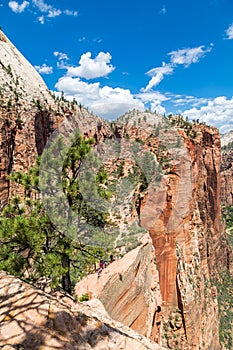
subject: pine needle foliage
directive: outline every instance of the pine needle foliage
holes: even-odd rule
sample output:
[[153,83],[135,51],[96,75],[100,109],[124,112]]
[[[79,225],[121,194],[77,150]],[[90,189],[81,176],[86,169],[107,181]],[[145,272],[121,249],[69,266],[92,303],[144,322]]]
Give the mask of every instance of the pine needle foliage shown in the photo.
[[[75,282],[86,274],[94,271],[94,267],[101,257],[106,259],[107,255],[111,254],[113,241],[111,235],[105,235],[104,230],[108,224],[108,216],[101,206],[93,205],[93,201],[109,198],[109,194],[105,193],[102,185],[106,180],[106,173],[101,167],[96,177],[92,169],[88,169],[90,162],[86,164],[86,170],[84,171],[83,164],[86,157],[91,158],[92,168],[95,161],[92,149],[93,139],[85,139],[79,134],[65,156],[62,169],[62,188],[69,205],[70,209],[77,219],[77,226],[76,237],[68,235],[56,225],[46,210],[41,198],[41,189],[39,185],[39,180],[41,159],[37,158],[35,166],[29,169],[28,173],[17,172],[11,174],[10,180],[22,186],[24,190],[24,198],[14,197],[1,213],[0,218],[0,268],[12,274],[35,284],[43,278],[51,288],[62,287],[66,292],[71,293]],[[52,184],[54,175],[53,169],[56,173],[57,160],[54,156],[45,181],[51,182],[51,192],[54,191]],[[84,179],[80,182],[80,172],[84,173]],[[80,227],[85,229],[82,237]],[[46,157],[52,157],[48,153]],[[92,194],[88,197],[88,191]]]

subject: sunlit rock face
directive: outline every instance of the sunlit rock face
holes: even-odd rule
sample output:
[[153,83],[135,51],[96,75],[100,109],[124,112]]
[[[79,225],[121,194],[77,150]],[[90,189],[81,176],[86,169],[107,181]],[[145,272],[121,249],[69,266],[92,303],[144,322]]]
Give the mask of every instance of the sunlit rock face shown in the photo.
[[13,277],[2,272],[0,274],[0,298],[1,302],[0,319],[0,343],[1,349],[8,350],[19,346],[25,349],[39,349],[49,350],[53,349],[84,350],[92,349],[99,350],[117,350],[122,349],[133,350],[137,349],[142,350],[163,350],[163,348],[145,338],[119,323],[114,321],[97,311],[93,311],[91,307],[76,303],[71,298],[63,297],[61,301]]
[[[220,201],[220,137],[217,129],[203,125],[195,125],[195,137],[188,137],[185,131],[178,128],[163,128],[156,137],[151,135],[151,123],[146,122],[145,114],[140,113],[141,123],[128,122],[116,125],[115,132],[123,145],[127,138],[132,142],[139,138],[146,149],[158,156],[158,149],[161,141],[167,144],[166,156],[173,153],[160,181],[156,186],[151,183],[142,197],[136,211],[139,215],[140,225],[148,230],[153,243],[158,278],[162,301],[154,307],[156,317],[163,315],[158,322],[159,328],[154,333],[160,335],[153,338],[153,327],[156,322],[151,324],[148,314],[150,307],[145,303],[139,317],[147,319],[147,330],[141,324],[136,322],[137,316],[135,310],[140,309],[143,304],[142,290],[135,289],[135,281],[128,286],[127,281],[131,281],[123,269],[123,273],[119,272],[124,282],[124,293],[118,286],[119,278],[114,270],[108,270],[101,284],[95,283],[97,276],[88,277],[77,286],[77,292],[87,290],[102,301],[107,310],[114,318],[118,319],[133,327],[137,327],[137,331],[147,335],[172,349],[176,347],[184,349],[220,349],[218,333],[219,327],[216,289],[213,285],[213,280],[221,270],[229,266],[230,252],[225,241],[225,234],[221,220]],[[180,145],[174,151],[169,150],[169,144],[173,144],[177,133],[180,137]],[[127,254],[124,258],[134,266],[136,258],[130,259]],[[152,265],[145,265],[153,271]],[[144,284],[148,286],[148,277]],[[125,161],[127,169],[130,164]],[[130,308],[129,300],[133,300]],[[118,262],[117,268],[122,268]],[[131,278],[134,274],[132,267]],[[131,214],[136,215],[133,209]]]
[[160,337],[160,324],[159,320],[161,308],[161,296],[159,286],[158,272],[154,260],[154,250],[152,246],[150,238],[147,234],[143,239],[143,243],[137,248],[126,254],[122,259],[114,261],[104,269],[100,277],[95,274],[89,275],[77,284],[75,290],[76,295],[80,296],[87,292],[91,298],[98,298],[103,304],[106,310],[112,318],[121,322],[141,334],[158,341]]
[[[220,148],[220,137],[217,129],[201,125],[195,125],[195,137],[188,137],[184,131],[176,128],[182,139],[182,148],[173,159],[159,186],[155,187],[149,185],[148,190],[141,203],[140,214],[140,222],[149,232],[153,242],[159,275],[159,281],[162,298],[162,309],[167,331],[165,336],[169,339],[166,343],[172,349],[178,341],[180,347],[191,349],[197,349],[220,348],[218,336],[218,307],[215,290],[211,287],[212,279],[216,277],[221,269],[229,266],[230,252],[225,241],[225,233],[221,221],[220,198],[220,163],[221,159]],[[128,128],[127,133],[131,138],[134,133],[133,128]],[[167,144],[172,136],[171,130],[167,137]],[[142,139],[148,145],[148,136]],[[149,147],[153,149],[153,143],[150,139]],[[176,340],[169,333],[176,333]],[[175,317],[178,322],[173,322]],[[154,145],[156,149],[156,140]]]

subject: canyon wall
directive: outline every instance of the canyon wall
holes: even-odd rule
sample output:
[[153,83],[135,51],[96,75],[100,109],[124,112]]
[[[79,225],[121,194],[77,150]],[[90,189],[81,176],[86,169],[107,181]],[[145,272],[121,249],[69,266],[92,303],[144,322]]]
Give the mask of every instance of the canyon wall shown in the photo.
[[[221,270],[229,269],[231,264],[231,254],[226,242],[225,234],[221,219],[220,194],[225,203],[231,203],[232,198],[231,177],[231,169],[225,169],[220,182],[220,137],[217,129],[203,125],[179,125],[181,119],[174,119],[175,123],[170,123],[167,119],[150,112],[134,112],[123,117],[111,125],[90,113],[83,107],[54,97],[49,92],[43,81],[5,36],[0,31],[0,80],[1,84],[0,101],[0,210],[8,203],[10,197],[15,194],[23,195],[22,188],[16,186],[9,181],[8,176],[12,171],[26,171],[35,161],[36,156],[41,154],[51,134],[56,130],[66,137],[76,128],[80,129],[84,137],[93,137],[95,141],[95,148],[99,154],[104,153],[111,158],[111,153],[107,141],[115,140],[120,149],[117,161],[125,160],[121,177],[131,176],[136,184],[125,215],[123,204],[121,208],[122,218],[129,222],[135,220],[146,229],[150,236],[147,241],[105,270],[100,279],[95,275],[86,279],[92,284],[84,284],[76,287],[76,293],[88,291],[89,295],[100,299],[110,316],[121,322],[154,341],[164,345],[171,349],[194,350],[220,349],[218,334],[219,328],[217,293],[215,283]],[[142,347],[134,338],[131,345],[121,338],[112,348],[107,342],[106,349],[114,348],[157,349],[157,344]],[[2,299],[5,303],[4,294],[9,295],[12,285],[21,286],[23,291],[29,289],[12,278],[2,275]],[[3,328],[9,333],[8,322],[14,322],[6,307]],[[139,179],[132,171],[138,165],[143,176]],[[84,322],[99,322],[97,318],[84,318]],[[145,150],[153,157],[143,159],[148,161],[142,162]],[[100,338],[110,325],[101,327]],[[82,333],[82,338],[91,334],[85,329]],[[154,157],[157,167],[153,168],[150,161]],[[40,326],[43,328],[48,320],[47,315]],[[92,338],[87,349],[94,344]],[[30,326],[30,331],[33,335],[35,330]],[[127,158],[130,150],[132,158]]]
[[[152,126],[150,113],[142,113],[136,117],[136,126],[134,116],[121,123],[117,123],[115,127],[115,134],[120,139],[122,150],[128,139],[133,144],[139,140],[141,147],[156,156],[162,168],[162,178],[155,185],[153,181],[149,183],[146,191],[141,194],[137,209],[138,219],[141,226],[148,230],[153,243],[155,257],[154,261],[159,274],[159,285],[162,301],[154,307],[154,317],[159,314],[159,325],[147,316],[147,334],[152,340],[157,341],[171,349],[220,349],[217,291],[215,284],[221,270],[230,268],[231,256],[221,219],[220,196],[220,163],[221,159],[220,148],[220,136],[217,129],[203,125],[193,125],[193,137],[188,136],[184,128],[175,127],[165,121],[165,125],[161,126],[162,120],[154,117]],[[103,288],[99,289],[98,284],[92,283],[87,279],[77,285],[76,292],[85,291],[84,286],[102,301],[107,310],[113,318],[118,319],[129,326],[138,324],[128,316],[129,309],[128,300],[137,300],[139,309],[143,304],[140,291],[135,295],[135,282],[126,283],[130,280],[123,269],[120,273],[124,282],[123,292],[116,284],[116,278],[113,272],[109,271],[108,280],[103,283]],[[145,336],[146,332],[139,323],[136,330]],[[150,306],[145,304],[146,311],[145,315],[150,313]],[[135,307],[133,301],[131,314],[135,315]],[[122,151],[121,157],[127,159],[126,152]],[[127,253],[125,259],[132,261]],[[113,305],[110,296],[115,296]],[[153,291],[149,287],[148,291],[153,295]],[[135,218],[135,209],[131,213]],[[118,268],[122,269],[122,265],[118,263]],[[129,162],[125,161],[125,165],[129,166]]]

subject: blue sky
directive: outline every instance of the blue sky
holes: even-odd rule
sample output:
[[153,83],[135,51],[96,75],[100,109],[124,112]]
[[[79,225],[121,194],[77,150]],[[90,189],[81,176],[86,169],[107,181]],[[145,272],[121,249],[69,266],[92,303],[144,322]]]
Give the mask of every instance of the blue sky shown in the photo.
[[16,1],[0,0],[0,25],[7,36],[42,76],[51,91],[63,91],[66,97],[70,99],[74,97],[96,114],[108,119],[115,119],[128,110],[134,108],[140,109],[149,108],[163,114],[180,113],[192,119],[197,118],[219,128],[222,133],[233,128],[233,0],[197,0],[193,1],[175,0],[146,0],[142,1],[86,0],[24,0]]

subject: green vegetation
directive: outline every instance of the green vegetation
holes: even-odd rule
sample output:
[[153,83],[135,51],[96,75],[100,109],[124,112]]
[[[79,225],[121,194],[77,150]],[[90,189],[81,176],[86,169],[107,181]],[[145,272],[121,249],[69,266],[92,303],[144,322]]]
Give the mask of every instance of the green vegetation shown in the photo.
[[86,293],[82,295],[79,299],[80,302],[86,301],[90,300],[89,299],[88,293]]
[[199,123],[199,120],[193,120],[193,122],[188,121],[188,118],[184,119],[183,116],[179,115],[177,116],[169,115],[168,117],[172,125],[176,126],[185,130],[186,133],[189,137],[194,138],[196,137],[196,132],[193,128],[194,125],[199,124],[205,124],[203,123]]
[[228,349],[233,349],[233,335],[232,331],[233,325],[233,297],[232,299],[233,293],[233,279],[229,271],[225,271],[227,272],[221,274],[221,279],[215,282],[218,292],[218,297],[219,313],[220,323],[219,334],[220,344],[224,345]]
[[[228,269],[227,271],[220,272],[220,279],[214,281],[218,291],[219,316],[220,320],[220,330],[219,334],[220,342],[223,345],[228,349],[233,349],[233,335],[232,331],[233,325],[233,278]],[[233,206],[226,206],[222,208],[222,213],[226,226],[227,236],[227,240],[231,248],[233,248]]]
[[226,145],[222,147],[220,148],[225,151],[226,150],[231,150],[233,147],[233,141],[231,142],[230,142]]
[[222,212],[223,220],[225,221],[227,232],[227,240],[231,247],[233,248],[233,206],[225,206],[222,208]]
[[[112,250],[113,238],[106,213],[101,211],[100,206],[96,209],[87,203],[80,188],[79,172],[81,171],[81,166],[87,154],[91,154],[92,139],[84,140],[81,135],[76,136],[76,140],[66,155],[62,171],[62,181],[63,191],[72,210],[68,210],[67,224],[72,226],[72,213],[74,213],[78,223],[76,232],[71,235],[60,228],[64,226],[56,225],[52,217],[48,215],[42,202],[39,184],[40,159],[38,158],[35,166],[25,174],[18,172],[11,175],[10,179],[22,186],[24,193],[24,200],[17,197],[12,198],[11,202],[5,207],[0,216],[0,268],[35,284],[42,276],[47,278],[51,287],[61,286],[66,292],[71,293],[75,282],[87,273],[93,272],[95,264],[100,258],[106,258]],[[95,180],[96,188],[88,188],[98,197],[108,198],[108,195],[101,186],[106,179],[106,174],[102,170],[94,177],[93,172],[87,171],[87,176],[81,185],[84,189],[87,180],[89,184]],[[51,192],[54,191],[53,185],[54,169],[56,171],[57,159],[53,156],[45,179],[50,184]],[[104,230],[107,225],[110,233],[106,235]],[[52,157],[48,150],[47,158]]]

